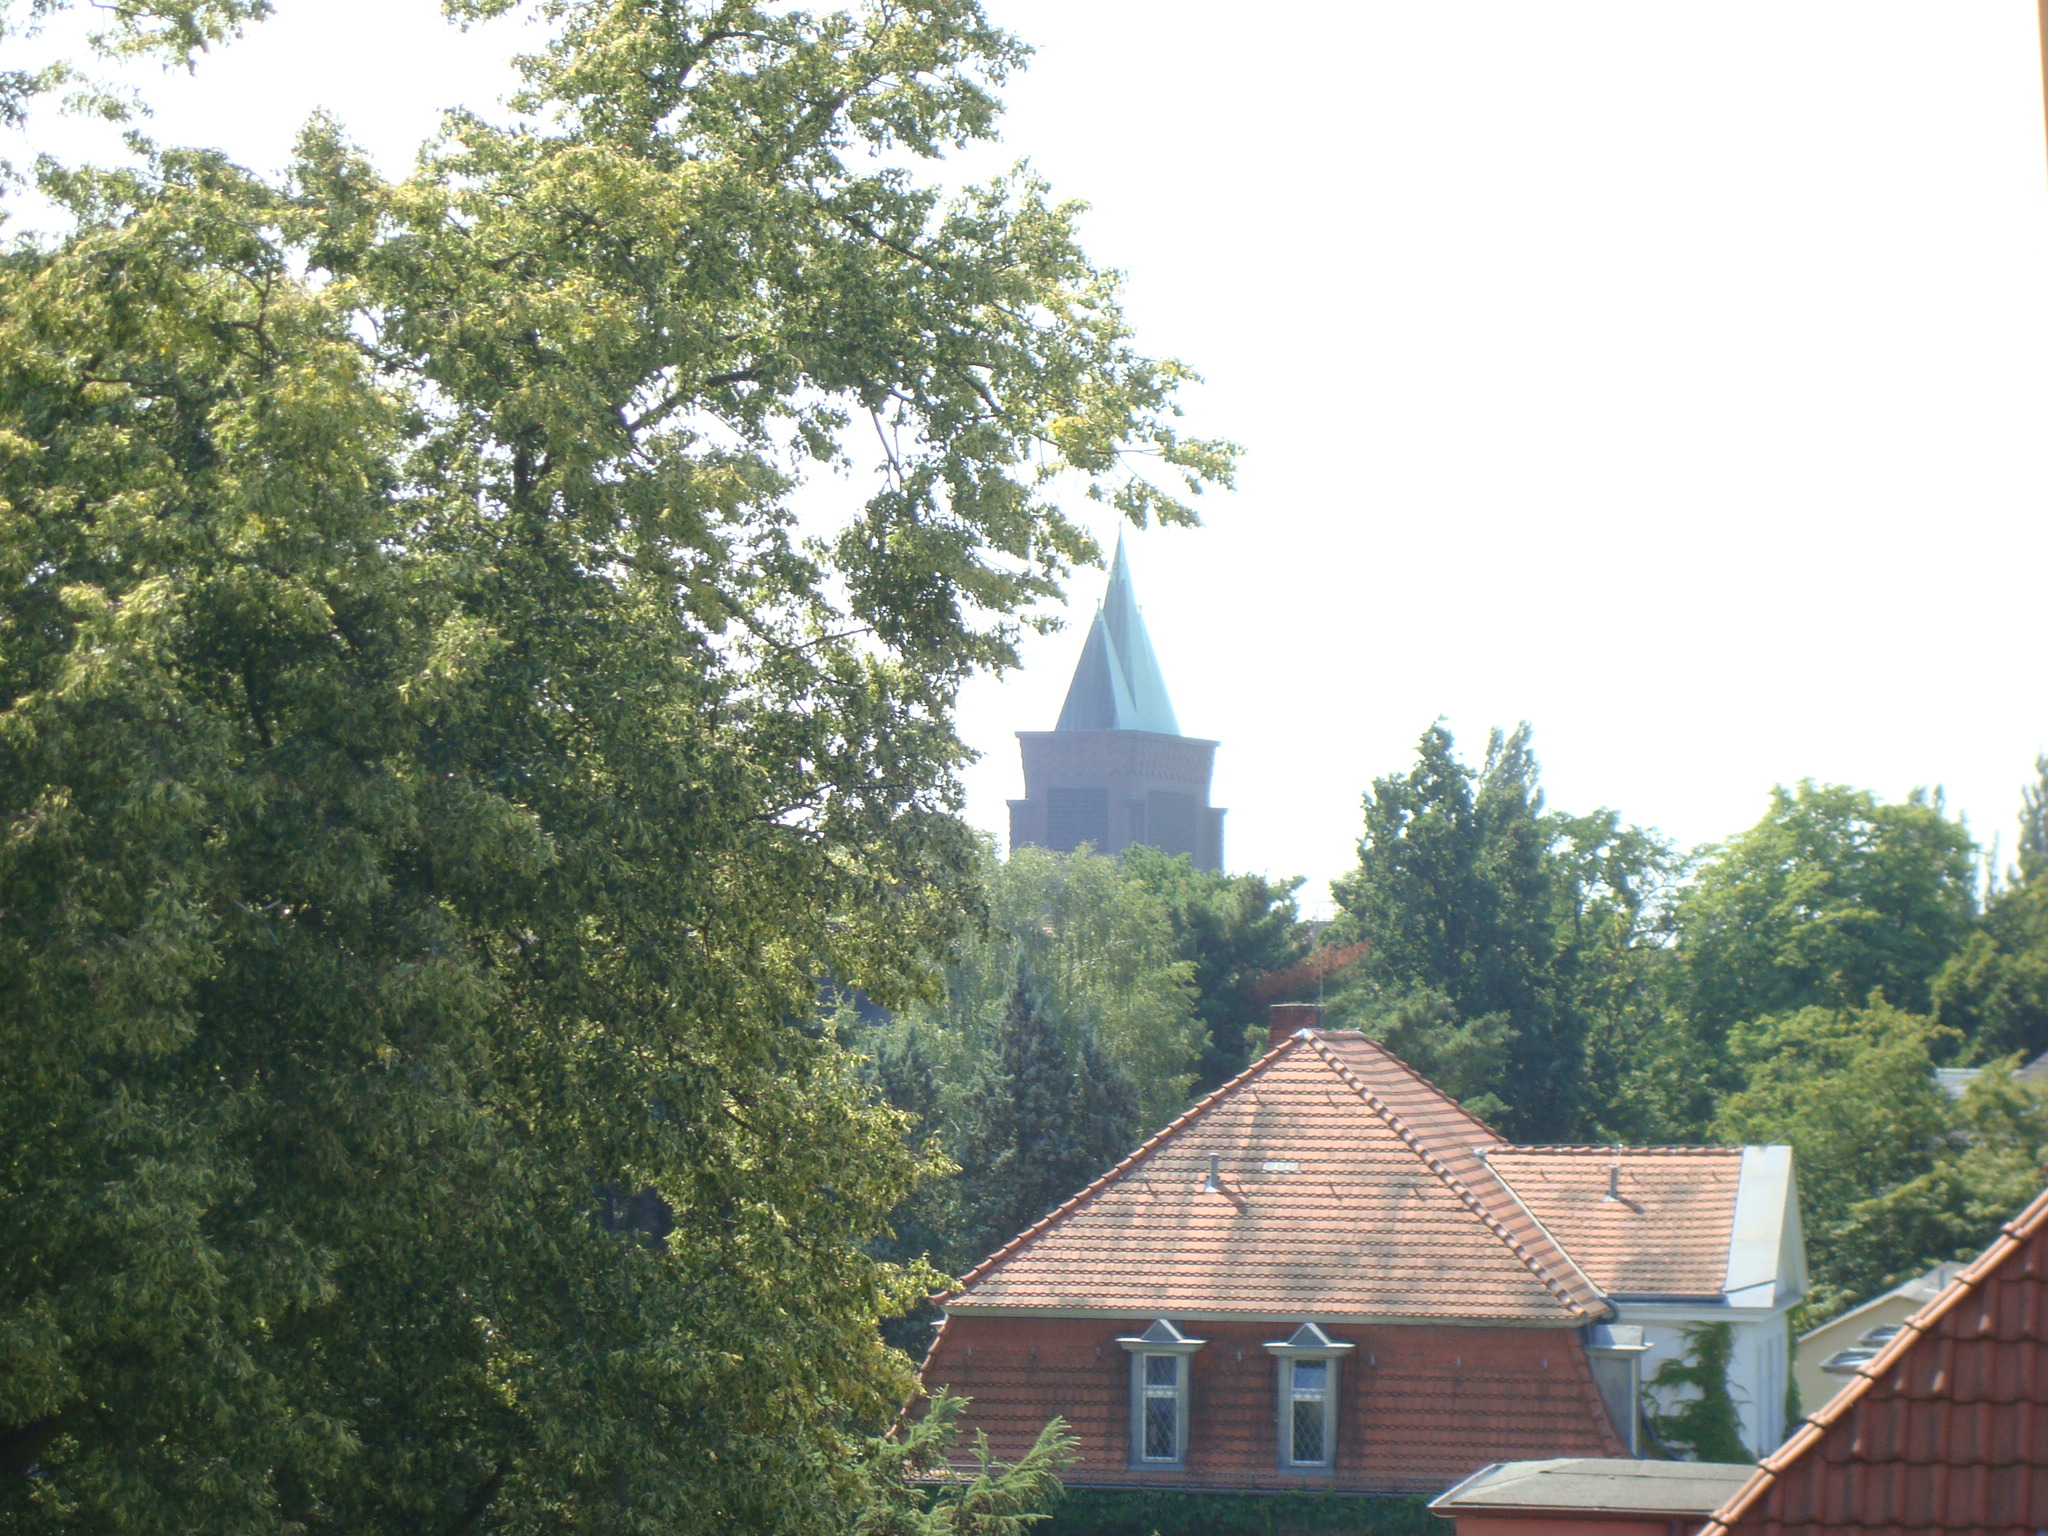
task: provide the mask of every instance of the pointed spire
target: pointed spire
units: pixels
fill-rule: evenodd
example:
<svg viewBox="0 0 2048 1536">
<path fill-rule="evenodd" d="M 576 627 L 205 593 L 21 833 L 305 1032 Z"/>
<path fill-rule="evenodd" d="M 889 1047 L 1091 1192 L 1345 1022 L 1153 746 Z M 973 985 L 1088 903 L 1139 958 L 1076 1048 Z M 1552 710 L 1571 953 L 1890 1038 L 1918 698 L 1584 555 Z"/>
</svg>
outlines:
<svg viewBox="0 0 2048 1536">
<path fill-rule="evenodd" d="M 1179 736 L 1179 727 L 1135 596 L 1122 536 L 1120 531 L 1107 591 L 1094 620 L 1057 725 L 1056 730 L 1138 730 Z"/>
</svg>

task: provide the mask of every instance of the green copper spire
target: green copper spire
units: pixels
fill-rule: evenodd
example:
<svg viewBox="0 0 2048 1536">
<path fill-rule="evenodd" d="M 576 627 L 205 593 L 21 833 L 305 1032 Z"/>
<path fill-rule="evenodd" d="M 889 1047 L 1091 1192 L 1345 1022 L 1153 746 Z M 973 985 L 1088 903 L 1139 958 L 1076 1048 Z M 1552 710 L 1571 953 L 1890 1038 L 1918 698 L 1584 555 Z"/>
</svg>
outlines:
<svg viewBox="0 0 2048 1536">
<path fill-rule="evenodd" d="M 1097 611 L 1055 730 L 1136 730 L 1179 736 L 1179 726 L 1138 606 L 1120 532 L 1104 602 Z"/>
</svg>

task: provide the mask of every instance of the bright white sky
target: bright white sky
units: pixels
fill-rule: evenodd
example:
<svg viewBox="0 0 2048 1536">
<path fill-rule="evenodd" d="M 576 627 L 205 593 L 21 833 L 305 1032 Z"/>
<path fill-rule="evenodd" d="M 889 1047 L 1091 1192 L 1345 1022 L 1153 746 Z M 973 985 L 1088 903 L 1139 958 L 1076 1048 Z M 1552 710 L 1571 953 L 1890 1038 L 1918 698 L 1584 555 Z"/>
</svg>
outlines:
<svg viewBox="0 0 2048 1536">
<path fill-rule="evenodd" d="M 1531 719 L 1554 806 L 1610 805 L 1686 844 L 1726 835 L 1756 819 L 1771 785 L 1812 775 L 1898 795 L 1939 783 L 1983 837 L 2009 836 L 2019 788 L 2048 739 L 2040 588 L 2048 544 L 2048 192 L 2034 8 L 2025 0 L 1325 0 L 1265 12 L 1196 0 L 992 0 L 993 14 L 1039 47 L 1036 66 L 1012 87 L 1007 147 L 1095 206 L 1084 227 L 1096 258 L 1124 269 L 1141 341 L 1204 372 L 1189 423 L 1247 446 L 1239 490 L 1209 502 L 1205 530 L 1142 533 L 1131 545 L 1138 589 L 1185 731 L 1221 739 L 1217 783 L 1231 867 L 1311 876 L 1310 901 L 1353 859 L 1361 789 L 1409 762 L 1415 737 L 1441 713 L 1475 755 L 1489 726 Z M 276 167 L 306 112 L 328 106 L 390 171 L 402 169 L 440 107 L 501 96 L 510 32 L 447 29 L 428 0 L 280 0 L 280 14 L 188 78 L 150 79 L 161 140 L 220 144 L 256 166 Z M 1073 628 L 1030 646 L 1022 674 L 970 688 L 961 708 L 966 738 L 987 755 L 968 777 L 972 819 L 1000 834 L 1020 784 L 1012 730 L 1051 726 L 1082 638 Z M 1086 618 L 1103 577 L 1078 582 L 1074 614 Z"/>
</svg>

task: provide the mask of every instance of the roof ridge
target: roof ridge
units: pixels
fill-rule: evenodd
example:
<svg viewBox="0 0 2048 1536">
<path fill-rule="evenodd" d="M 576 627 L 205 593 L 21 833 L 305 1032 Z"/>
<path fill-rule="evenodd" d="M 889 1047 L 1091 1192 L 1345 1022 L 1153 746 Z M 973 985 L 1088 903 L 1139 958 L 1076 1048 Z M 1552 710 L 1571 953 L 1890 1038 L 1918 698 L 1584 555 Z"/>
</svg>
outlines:
<svg viewBox="0 0 2048 1536">
<path fill-rule="evenodd" d="M 1309 1046 L 1339 1075 L 1453 1193 L 1469 1208 L 1539 1281 L 1571 1311 L 1587 1317 L 1593 1315 L 1482 1202 L 1478 1196 L 1402 1118 L 1314 1035 L 1308 1037 Z M 1575 1271 L 1578 1267 L 1552 1236 L 1551 1244 Z M 1602 1294 L 1580 1270 L 1579 1277 L 1594 1295 Z M 1533 1225 L 1548 1234 L 1523 1205 Z M 1510 1188 L 1507 1192 L 1519 1207 L 1522 1203 Z"/>
<path fill-rule="evenodd" d="M 1522 1144 L 1500 1143 L 1473 1150 L 1483 1155 L 1527 1153 L 1559 1154 L 1564 1153 L 1599 1155 L 1623 1154 L 1634 1155 L 1740 1155 L 1744 1149 L 1739 1146 L 1688 1144 L 1643 1145 L 1609 1144 Z"/>
<path fill-rule="evenodd" d="M 1418 1086 L 1422 1087 L 1492 1136 L 1498 1137 L 1500 1133 L 1493 1127 L 1472 1113 L 1459 1101 L 1409 1063 L 1402 1059 L 1382 1042 L 1373 1038 L 1362 1030 L 1318 1032 L 1329 1033 L 1355 1034 L 1364 1043 L 1370 1046 L 1395 1066 L 1410 1076 Z"/>
<path fill-rule="evenodd" d="M 953 1289 L 935 1294 L 933 1300 L 959 1295 L 1001 1262 L 1135 1164 L 1165 1138 L 1204 1112 L 1224 1095 L 1268 1066 L 1301 1037 L 1291 1035 L 1224 1083 L 1194 1103 L 1114 1165 L 962 1275 Z"/>
<path fill-rule="evenodd" d="M 1726 1536 L 1734 1522 L 1743 1518 L 1781 1474 L 1800 1461 L 1809 1447 L 1859 1403 L 1904 1354 L 2021 1247 L 2048 1226 L 2048 1188 L 2000 1228 L 1999 1236 L 1971 1263 L 1900 1325 L 1900 1331 L 1871 1359 L 1857 1368 L 1853 1379 L 1771 1455 L 1761 1460 L 1755 1473 L 1710 1517 L 1697 1536 Z"/>
</svg>

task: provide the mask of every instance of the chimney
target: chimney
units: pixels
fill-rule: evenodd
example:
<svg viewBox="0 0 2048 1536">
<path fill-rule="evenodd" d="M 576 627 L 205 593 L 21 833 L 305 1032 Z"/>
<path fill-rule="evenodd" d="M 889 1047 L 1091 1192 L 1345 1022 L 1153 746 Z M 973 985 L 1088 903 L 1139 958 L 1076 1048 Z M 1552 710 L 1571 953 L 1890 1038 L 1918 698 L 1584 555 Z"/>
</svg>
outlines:
<svg viewBox="0 0 2048 1536">
<path fill-rule="evenodd" d="M 1321 1030 L 1323 1006 L 1313 1003 L 1276 1003 L 1269 1006 L 1269 1043 L 1275 1048 L 1291 1037 L 1300 1029 Z"/>
</svg>

